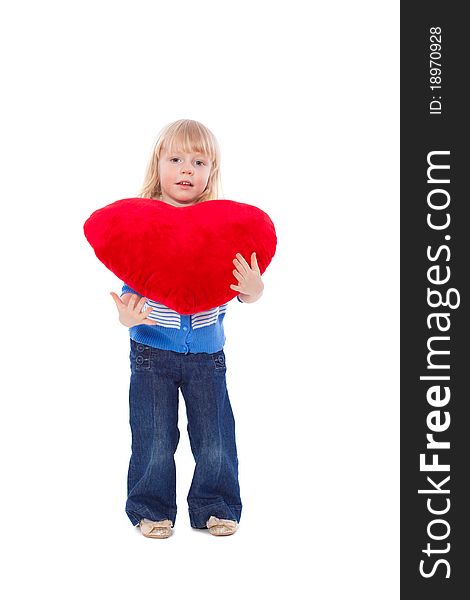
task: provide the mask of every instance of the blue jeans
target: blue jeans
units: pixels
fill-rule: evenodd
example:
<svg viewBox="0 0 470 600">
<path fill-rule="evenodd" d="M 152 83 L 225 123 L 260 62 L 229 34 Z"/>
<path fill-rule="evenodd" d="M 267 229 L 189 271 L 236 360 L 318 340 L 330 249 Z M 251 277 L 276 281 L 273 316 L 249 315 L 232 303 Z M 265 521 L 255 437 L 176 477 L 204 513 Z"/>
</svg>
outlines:
<svg viewBox="0 0 470 600">
<path fill-rule="evenodd" d="M 190 445 L 196 463 L 193 478 L 187 498 L 191 527 L 204 529 L 210 516 L 239 521 L 242 508 L 238 478 L 238 462 L 235 435 L 235 425 L 226 385 L 226 368 L 224 352 L 186 354 L 154 348 L 131 340 L 130 355 L 131 374 L 129 394 L 130 422 L 132 437 L 132 450 L 128 473 L 126 512 L 133 525 L 137 525 L 143 517 L 154 521 L 170 519 L 174 525 L 176 517 L 176 473 L 174 457 L 180 437 L 178 426 L 178 400 L 180 387 L 186 406 Z"/>
</svg>

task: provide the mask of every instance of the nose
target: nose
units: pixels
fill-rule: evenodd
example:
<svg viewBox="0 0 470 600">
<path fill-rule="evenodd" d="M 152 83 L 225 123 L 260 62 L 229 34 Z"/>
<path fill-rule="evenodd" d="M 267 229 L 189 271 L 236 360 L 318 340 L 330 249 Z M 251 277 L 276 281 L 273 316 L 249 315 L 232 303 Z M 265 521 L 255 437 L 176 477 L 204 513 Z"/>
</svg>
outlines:
<svg viewBox="0 0 470 600">
<path fill-rule="evenodd" d="M 182 166 L 181 171 L 185 173 L 191 173 L 193 172 L 192 165 L 189 163 L 184 163 Z"/>
</svg>

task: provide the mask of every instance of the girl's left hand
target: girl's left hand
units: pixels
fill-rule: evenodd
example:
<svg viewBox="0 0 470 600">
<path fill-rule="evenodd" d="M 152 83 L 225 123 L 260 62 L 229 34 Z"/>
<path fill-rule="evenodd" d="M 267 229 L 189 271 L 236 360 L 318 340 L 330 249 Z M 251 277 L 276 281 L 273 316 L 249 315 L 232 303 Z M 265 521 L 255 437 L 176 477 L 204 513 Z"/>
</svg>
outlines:
<svg viewBox="0 0 470 600">
<path fill-rule="evenodd" d="M 233 262 L 236 268 L 233 273 L 238 282 L 238 285 L 231 284 L 230 288 L 239 292 L 243 299 L 249 299 L 253 300 L 259 298 L 263 292 L 264 286 L 262 281 L 259 267 L 257 261 L 255 252 L 253 252 L 251 256 L 251 267 L 240 253 L 237 253 Z"/>
</svg>

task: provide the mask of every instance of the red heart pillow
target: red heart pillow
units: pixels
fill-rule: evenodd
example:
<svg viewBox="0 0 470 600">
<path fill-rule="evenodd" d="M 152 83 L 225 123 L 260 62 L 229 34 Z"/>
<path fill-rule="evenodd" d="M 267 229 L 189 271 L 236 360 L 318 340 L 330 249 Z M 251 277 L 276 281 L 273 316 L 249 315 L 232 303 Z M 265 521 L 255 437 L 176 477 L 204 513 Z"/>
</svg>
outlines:
<svg viewBox="0 0 470 600">
<path fill-rule="evenodd" d="M 158 200 L 143 198 L 129 198 L 114 202 L 92 213 L 84 225 L 84 233 L 99 260 L 118 277 L 143 296 L 162 303 L 182 314 L 191 314 L 210 309 L 225 303 L 237 296 L 238 292 L 230 288 L 230 284 L 238 284 L 233 274 L 235 254 L 240 252 L 250 265 L 251 252 L 255 252 L 261 273 L 265 271 L 274 256 L 277 241 L 274 225 L 266 213 L 254 206 L 229 200 L 212 200 L 185 207 L 177 207 Z"/>
</svg>

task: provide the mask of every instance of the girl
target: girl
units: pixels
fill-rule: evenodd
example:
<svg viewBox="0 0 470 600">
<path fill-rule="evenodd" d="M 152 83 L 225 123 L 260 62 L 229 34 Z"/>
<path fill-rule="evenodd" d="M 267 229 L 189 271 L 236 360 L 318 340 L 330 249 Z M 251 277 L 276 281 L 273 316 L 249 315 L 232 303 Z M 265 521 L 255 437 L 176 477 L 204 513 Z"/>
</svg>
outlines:
<svg viewBox="0 0 470 600">
<path fill-rule="evenodd" d="M 191 527 L 201 529 L 207 528 L 212 535 L 230 535 L 236 531 L 242 510 L 238 478 L 238 462 L 235 435 L 235 424 L 226 385 L 226 366 L 223 348 L 225 340 L 223 325 L 227 304 L 194 315 L 181 315 L 155 300 L 140 297 L 125 283 L 120 297 L 111 292 L 119 313 L 119 321 L 129 329 L 131 374 L 129 396 L 132 449 L 128 473 L 126 512 L 133 525 L 138 525 L 145 537 L 164 538 L 171 536 L 176 516 L 176 477 L 174 455 L 179 441 L 178 418 L 178 396 L 180 388 L 185 401 L 191 449 L 196 463 L 193 478 L 187 498 Z M 166 126 L 159 134 L 148 165 L 144 183 L 139 196 L 162 201 L 181 208 L 201 202 L 218 199 L 220 191 L 220 151 L 214 135 L 201 123 L 191 120 L 180 120 Z M 249 264 L 240 253 L 233 259 L 235 283 L 229 287 L 239 292 L 238 301 L 246 303 L 254 302 L 261 297 L 264 287 L 254 252 Z"/>
</svg>

